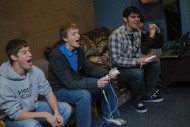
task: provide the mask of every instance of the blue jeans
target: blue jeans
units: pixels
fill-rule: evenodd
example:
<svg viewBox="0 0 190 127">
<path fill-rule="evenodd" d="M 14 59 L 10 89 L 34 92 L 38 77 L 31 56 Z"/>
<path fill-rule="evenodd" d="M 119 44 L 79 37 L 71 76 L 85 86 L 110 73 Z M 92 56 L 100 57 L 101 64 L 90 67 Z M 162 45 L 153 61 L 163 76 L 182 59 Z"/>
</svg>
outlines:
<svg viewBox="0 0 190 127">
<path fill-rule="evenodd" d="M 163 34 L 164 40 L 164 47 L 162 48 L 166 49 L 170 48 L 170 46 L 167 38 L 168 38 L 167 32 L 167 28 L 166 19 L 164 18 L 159 19 L 150 21 L 145 21 L 144 24 L 144 28 L 149 31 L 149 29 L 148 25 L 151 24 L 155 24 L 159 27 L 162 34 Z"/>
<path fill-rule="evenodd" d="M 76 108 L 76 118 L 77 120 L 76 127 L 91 127 L 92 122 L 91 111 L 92 94 L 100 94 L 101 100 L 101 105 L 103 116 L 103 117 L 108 118 L 110 118 L 110 113 L 107 102 L 106 101 L 103 94 L 102 95 L 101 89 L 97 88 L 97 89 L 90 90 L 82 89 L 75 90 L 63 89 L 58 89 L 54 90 L 55 93 L 57 97 L 58 101 L 63 101 L 68 103 L 72 105 Z M 108 84 L 104 89 L 109 102 L 110 110 L 114 112 L 112 114 L 114 118 L 116 118 L 120 117 L 120 113 L 117 105 L 117 101 L 116 97 L 113 92 L 111 88 L 111 84 Z M 90 81 L 97 80 L 96 78 L 85 78 L 81 80 L 85 80 Z"/>
<path fill-rule="evenodd" d="M 6 126 L 9 127 L 42 127 L 39 121 L 35 120 L 35 119 L 19 120 L 14 120 L 6 119 L 5 122 L 6 122 Z M 63 117 L 65 125 L 67 123 L 69 118 L 70 118 L 71 114 L 71 110 L 72 110 L 71 106 L 66 103 L 62 102 L 58 102 L 58 105 L 59 109 L 58 109 L 61 116 Z M 38 106 L 36 110 L 33 112 L 48 112 L 52 114 L 53 114 L 53 111 L 46 101 L 41 101 Z"/>
<path fill-rule="evenodd" d="M 151 96 L 155 92 L 156 86 L 157 81 L 160 73 L 160 65 L 158 62 L 154 61 L 147 64 L 148 65 L 143 66 L 143 69 L 144 71 L 141 70 L 140 67 L 132 68 L 119 68 L 117 69 L 121 72 L 120 73 L 117 78 L 117 81 L 122 83 L 129 84 L 132 96 L 132 101 L 138 101 L 142 99 L 144 97 L 146 98 Z"/>
</svg>

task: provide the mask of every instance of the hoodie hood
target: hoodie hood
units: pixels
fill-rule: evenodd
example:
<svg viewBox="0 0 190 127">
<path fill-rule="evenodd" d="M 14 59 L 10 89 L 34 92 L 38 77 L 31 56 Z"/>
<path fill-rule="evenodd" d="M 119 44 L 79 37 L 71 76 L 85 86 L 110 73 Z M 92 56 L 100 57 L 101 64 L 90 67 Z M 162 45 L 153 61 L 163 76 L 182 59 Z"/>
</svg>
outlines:
<svg viewBox="0 0 190 127">
<path fill-rule="evenodd" d="M 1 76 L 7 79 L 12 80 L 21 80 L 25 79 L 25 76 L 21 76 L 14 71 L 13 70 L 11 65 L 9 61 L 8 61 L 4 63 L 0 66 L 0 76 Z"/>
</svg>

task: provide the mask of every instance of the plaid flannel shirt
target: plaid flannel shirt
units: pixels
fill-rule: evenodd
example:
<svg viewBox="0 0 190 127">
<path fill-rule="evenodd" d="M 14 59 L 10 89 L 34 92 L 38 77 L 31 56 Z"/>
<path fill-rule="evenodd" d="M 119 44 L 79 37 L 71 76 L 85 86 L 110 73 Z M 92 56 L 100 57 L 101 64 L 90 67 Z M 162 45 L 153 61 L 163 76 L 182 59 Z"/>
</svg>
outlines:
<svg viewBox="0 0 190 127">
<path fill-rule="evenodd" d="M 133 32 L 133 43 L 132 40 L 129 34 L 131 34 L 126 29 L 124 25 L 123 25 L 117 29 L 110 35 L 109 40 L 109 66 L 114 67 L 134 67 L 138 66 L 136 63 L 136 58 L 142 57 L 144 56 L 141 52 L 141 35 L 139 30 L 137 29 L 136 28 Z"/>
</svg>

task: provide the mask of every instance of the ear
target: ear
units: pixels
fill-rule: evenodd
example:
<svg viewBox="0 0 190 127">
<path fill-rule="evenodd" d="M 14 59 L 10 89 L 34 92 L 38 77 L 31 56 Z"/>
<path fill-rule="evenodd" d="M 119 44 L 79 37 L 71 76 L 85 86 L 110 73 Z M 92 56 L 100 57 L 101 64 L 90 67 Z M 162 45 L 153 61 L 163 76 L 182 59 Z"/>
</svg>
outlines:
<svg viewBox="0 0 190 127">
<path fill-rule="evenodd" d="M 17 59 L 17 55 L 16 57 L 13 53 L 11 56 L 11 59 L 14 61 L 18 60 Z"/>
<path fill-rule="evenodd" d="M 68 41 L 67 37 L 62 39 L 65 41 L 66 43 Z"/>
<path fill-rule="evenodd" d="M 124 22 L 127 22 L 127 18 L 125 17 L 123 17 Z"/>
</svg>

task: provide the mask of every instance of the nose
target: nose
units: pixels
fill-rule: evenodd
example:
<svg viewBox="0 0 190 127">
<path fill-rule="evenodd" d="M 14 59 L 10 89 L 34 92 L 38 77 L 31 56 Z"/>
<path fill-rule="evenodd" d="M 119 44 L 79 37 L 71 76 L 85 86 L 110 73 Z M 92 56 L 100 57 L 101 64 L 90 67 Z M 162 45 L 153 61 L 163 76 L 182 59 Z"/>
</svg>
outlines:
<svg viewBox="0 0 190 127">
<path fill-rule="evenodd" d="M 140 20 L 140 17 L 136 16 L 135 20 L 136 18 L 136 20 Z"/>
<path fill-rule="evenodd" d="M 32 53 L 30 52 L 28 52 L 28 56 L 32 57 Z"/>
</svg>

